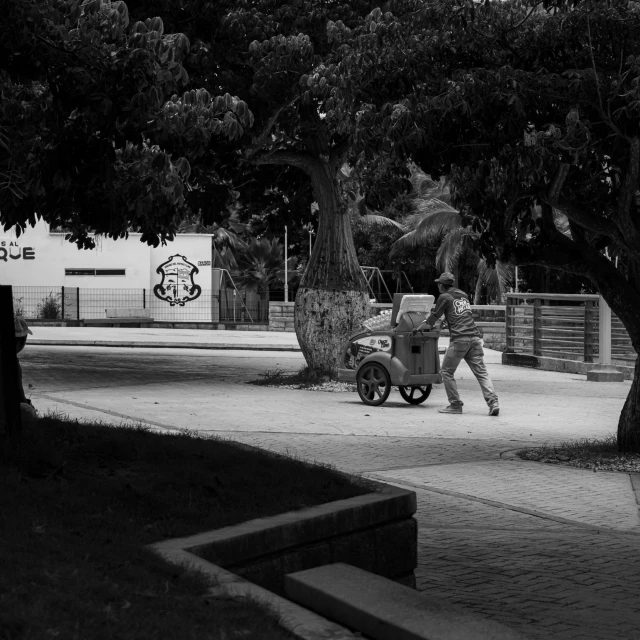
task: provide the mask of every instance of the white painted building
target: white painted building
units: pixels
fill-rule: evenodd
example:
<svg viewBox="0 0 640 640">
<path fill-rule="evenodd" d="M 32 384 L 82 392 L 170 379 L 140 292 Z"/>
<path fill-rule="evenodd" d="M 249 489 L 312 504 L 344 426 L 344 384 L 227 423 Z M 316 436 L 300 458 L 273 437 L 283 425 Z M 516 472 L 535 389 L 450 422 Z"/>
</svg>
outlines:
<svg viewBox="0 0 640 640">
<path fill-rule="evenodd" d="M 155 320 L 167 321 L 212 322 L 212 240 L 209 234 L 179 234 L 173 242 L 154 248 L 140 241 L 140 234 L 131 233 L 128 239 L 113 240 L 100 236 L 95 237 L 96 247 L 92 250 L 80 250 L 64 238 L 65 233 L 51 233 L 47 223 L 40 221 L 18 238 L 14 231 L 0 233 L 0 283 L 14 286 L 14 298 L 22 305 L 27 316 L 37 316 L 36 307 L 50 295 L 58 296 L 66 318 L 80 317 L 84 319 L 105 317 L 105 308 L 126 307 L 147 308 Z"/>
</svg>

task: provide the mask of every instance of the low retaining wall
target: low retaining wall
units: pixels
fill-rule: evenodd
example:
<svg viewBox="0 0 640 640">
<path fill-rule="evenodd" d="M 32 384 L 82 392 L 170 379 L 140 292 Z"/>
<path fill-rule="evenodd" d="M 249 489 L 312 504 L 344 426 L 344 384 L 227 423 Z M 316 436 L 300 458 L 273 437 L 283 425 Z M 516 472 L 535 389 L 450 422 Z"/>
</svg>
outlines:
<svg viewBox="0 0 640 640">
<path fill-rule="evenodd" d="M 550 371 L 554 371 L 570 373 L 574 373 L 586 375 L 589 370 L 594 367 L 596 363 L 587 363 L 579 361 L 557 358 L 552 357 L 510 352 L 503 352 L 502 359 L 502 364 L 535 368 Z M 634 367 L 627 364 L 622 364 L 614 360 L 612 365 L 622 372 L 626 380 L 633 380 L 634 372 Z"/>
<path fill-rule="evenodd" d="M 503 352 L 506 347 L 506 339 L 505 324 L 500 322 L 476 322 L 476 324 L 482 333 L 484 344 L 487 348 Z"/>
<path fill-rule="evenodd" d="M 295 331 L 294 324 L 294 302 L 269 302 L 269 320 L 268 331 L 278 331 L 293 332 Z"/>
<path fill-rule="evenodd" d="M 417 523 L 413 516 L 416 510 L 416 496 L 414 492 L 375 482 L 379 488 L 378 492 L 325 504 L 268 518 L 263 518 L 181 539 L 168 540 L 151 546 L 159 551 L 163 548 L 177 548 L 194 555 L 279 595 L 284 595 L 284 578 L 286 574 L 337 562 L 347 563 L 415 588 L 415 569 L 417 565 Z"/>
<path fill-rule="evenodd" d="M 295 302 L 269 302 L 269 320 L 268 331 L 279 331 L 294 332 L 294 310 Z M 376 316 L 382 311 L 387 309 L 391 310 L 392 304 L 374 303 L 370 305 L 370 317 Z"/>
</svg>

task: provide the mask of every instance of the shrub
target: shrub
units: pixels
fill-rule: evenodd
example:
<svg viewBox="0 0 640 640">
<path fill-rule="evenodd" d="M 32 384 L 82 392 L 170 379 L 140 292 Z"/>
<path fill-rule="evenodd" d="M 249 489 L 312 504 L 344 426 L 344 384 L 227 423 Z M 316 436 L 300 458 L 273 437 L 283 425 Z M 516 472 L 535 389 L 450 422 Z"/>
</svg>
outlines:
<svg viewBox="0 0 640 640">
<path fill-rule="evenodd" d="M 13 303 L 14 315 L 24 316 L 24 308 L 23 297 L 19 298 L 13 298 Z"/>
<path fill-rule="evenodd" d="M 61 317 L 62 306 L 60 301 L 61 295 L 50 292 L 51 293 L 38 304 L 38 318 L 45 319 L 57 319 Z"/>
</svg>

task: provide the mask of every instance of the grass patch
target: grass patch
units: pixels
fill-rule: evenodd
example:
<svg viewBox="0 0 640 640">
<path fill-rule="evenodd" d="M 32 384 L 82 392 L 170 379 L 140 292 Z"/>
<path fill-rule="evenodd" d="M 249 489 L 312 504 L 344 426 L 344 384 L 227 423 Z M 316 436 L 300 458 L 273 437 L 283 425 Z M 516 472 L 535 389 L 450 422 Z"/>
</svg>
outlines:
<svg viewBox="0 0 640 640">
<path fill-rule="evenodd" d="M 140 427 L 114 427 L 47 416 L 27 425 L 20 443 L 0 443 L 0 615 L 0 639 L 5 640 L 52 638 L 106 640 L 206 639 L 265 638 L 284 640 L 292 637 L 270 612 L 254 602 L 211 597 L 204 577 L 166 564 L 143 546 L 170 537 L 176 537 L 370 492 L 372 486 L 324 466 L 318 466 L 215 438 L 203 438 L 182 434 L 159 434 Z"/>
<path fill-rule="evenodd" d="M 351 392 L 356 391 L 356 385 L 337 381 L 336 375 L 330 371 L 324 372 L 317 372 L 305 365 L 298 372 L 291 374 L 282 369 L 274 369 L 265 371 L 257 380 L 248 381 L 247 383 L 260 386 L 281 387 L 296 389 L 314 390 L 335 392 L 340 391 L 347 391 Z"/>
<path fill-rule="evenodd" d="M 546 444 L 540 447 L 522 449 L 516 453 L 521 459 L 556 464 L 564 464 L 580 468 L 588 468 L 605 471 L 631 472 L 640 473 L 640 454 L 618 452 L 617 438 L 613 433 L 603 439 L 581 439 L 576 441 L 564 442 L 559 445 L 551 446 Z"/>
<path fill-rule="evenodd" d="M 250 384 L 265 386 L 272 386 L 295 385 L 302 388 L 314 386 L 324 382 L 329 382 L 336 379 L 332 372 L 318 372 L 305 365 L 296 373 L 288 373 L 282 369 L 276 369 L 266 370 L 257 380 L 249 381 Z"/>
</svg>

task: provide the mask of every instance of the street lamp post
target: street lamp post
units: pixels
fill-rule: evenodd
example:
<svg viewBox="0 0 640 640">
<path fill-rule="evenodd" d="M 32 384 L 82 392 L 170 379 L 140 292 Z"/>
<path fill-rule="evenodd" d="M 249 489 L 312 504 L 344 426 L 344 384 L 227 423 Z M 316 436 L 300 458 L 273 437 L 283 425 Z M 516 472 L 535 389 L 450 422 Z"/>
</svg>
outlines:
<svg viewBox="0 0 640 640">
<path fill-rule="evenodd" d="M 285 227 L 285 244 L 284 249 L 285 271 L 284 296 L 284 301 L 288 303 L 288 232 L 286 224 Z"/>
</svg>

